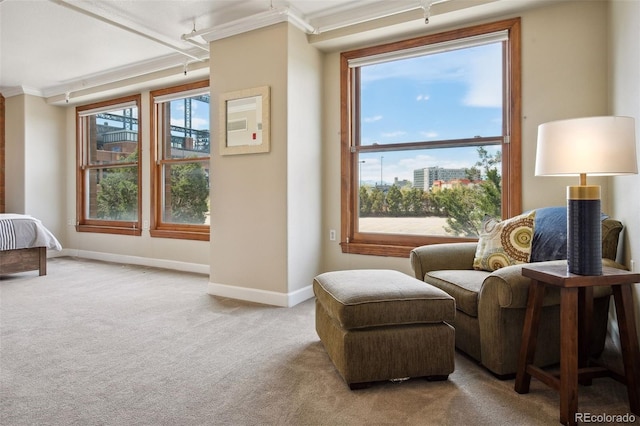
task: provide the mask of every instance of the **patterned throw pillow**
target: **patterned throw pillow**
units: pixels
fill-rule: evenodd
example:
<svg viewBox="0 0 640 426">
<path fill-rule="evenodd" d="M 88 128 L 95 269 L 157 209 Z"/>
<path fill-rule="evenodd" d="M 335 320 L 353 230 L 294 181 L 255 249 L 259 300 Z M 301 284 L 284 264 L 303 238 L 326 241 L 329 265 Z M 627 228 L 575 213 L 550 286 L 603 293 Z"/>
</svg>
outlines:
<svg viewBox="0 0 640 426">
<path fill-rule="evenodd" d="M 494 271 L 502 267 L 529 262 L 534 231 L 535 210 L 503 221 L 489 219 L 483 223 L 473 265 L 474 269 L 479 270 Z"/>
</svg>

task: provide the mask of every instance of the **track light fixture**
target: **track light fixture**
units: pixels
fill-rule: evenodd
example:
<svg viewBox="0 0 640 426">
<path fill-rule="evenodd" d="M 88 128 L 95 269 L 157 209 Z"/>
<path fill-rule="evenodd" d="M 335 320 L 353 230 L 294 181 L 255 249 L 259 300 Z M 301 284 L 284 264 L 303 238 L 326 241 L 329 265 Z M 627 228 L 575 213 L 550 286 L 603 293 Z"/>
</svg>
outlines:
<svg viewBox="0 0 640 426">
<path fill-rule="evenodd" d="M 430 15 L 430 11 L 431 7 L 434 2 L 434 0 L 421 0 L 421 8 L 423 9 L 424 13 L 424 20 L 425 24 L 429 24 Z"/>
</svg>

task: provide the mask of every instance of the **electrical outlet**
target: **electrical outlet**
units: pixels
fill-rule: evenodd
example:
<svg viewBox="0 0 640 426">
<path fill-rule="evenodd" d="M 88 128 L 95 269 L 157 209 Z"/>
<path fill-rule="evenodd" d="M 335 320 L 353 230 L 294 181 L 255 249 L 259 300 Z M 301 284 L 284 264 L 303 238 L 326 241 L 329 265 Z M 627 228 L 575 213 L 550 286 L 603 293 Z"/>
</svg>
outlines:
<svg viewBox="0 0 640 426">
<path fill-rule="evenodd" d="M 631 272 L 635 272 L 635 262 L 634 260 L 630 260 L 630 268 Z"/>
<path fill-rule="evenodd" d="M 335 241 L 336 239 L 336 230 L 332 229 L 329 232 L 329 238 L 331 241 Z"/>
<path fill-rule="evenodd" d="M 149 230 L 149 222 L 148 220 L 144 220 L 143 223 L 143 230 Z"/>
<path fill-rule="evenodd" d="M 67 221 L 67 225 L 69 226 L 73 226 L 73 219 L 69 218 Z"/>
</svg>

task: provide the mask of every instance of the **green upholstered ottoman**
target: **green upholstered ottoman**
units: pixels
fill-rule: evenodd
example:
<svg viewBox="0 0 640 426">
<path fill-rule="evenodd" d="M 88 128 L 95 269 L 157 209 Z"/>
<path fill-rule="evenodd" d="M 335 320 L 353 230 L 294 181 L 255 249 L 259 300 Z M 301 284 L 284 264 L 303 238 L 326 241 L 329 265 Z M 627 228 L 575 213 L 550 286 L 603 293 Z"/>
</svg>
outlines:
<svg viewBox="0 0 640 426">
<path fill-rule="evenodd" d="M 313 288 L 316 299 L 316 330 L 330 358 L 338 371 L 352 390 L 370 382 L 415 377 L 424 377 L 443 380 L 454 371 L 454 354 L 455 330 L 446 322 L 455 319 L 455 300 L 445 292 L 401 272 L 389 270 L 348 270 L 323 273 L 314 278 Z"/>
</svg>

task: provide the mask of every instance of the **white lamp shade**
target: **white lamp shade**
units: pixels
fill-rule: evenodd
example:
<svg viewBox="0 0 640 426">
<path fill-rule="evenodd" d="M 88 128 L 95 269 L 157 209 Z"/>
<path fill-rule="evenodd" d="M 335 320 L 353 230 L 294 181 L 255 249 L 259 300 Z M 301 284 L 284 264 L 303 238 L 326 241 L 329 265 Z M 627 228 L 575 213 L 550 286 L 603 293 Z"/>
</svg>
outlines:
<svg viewBox="0 0 640 426">
<path fill-rule="evenodd" d="M 535 172 L 535 176 L 576 176 L 582 174 L 597 176 L 632 174 L 637 174 L 637 163 L 634 119 L 629 117 L 603 116 L 573 119 L 550 122 L 542 124 L 538 127 L 538 134 Z"/>
</svg>

